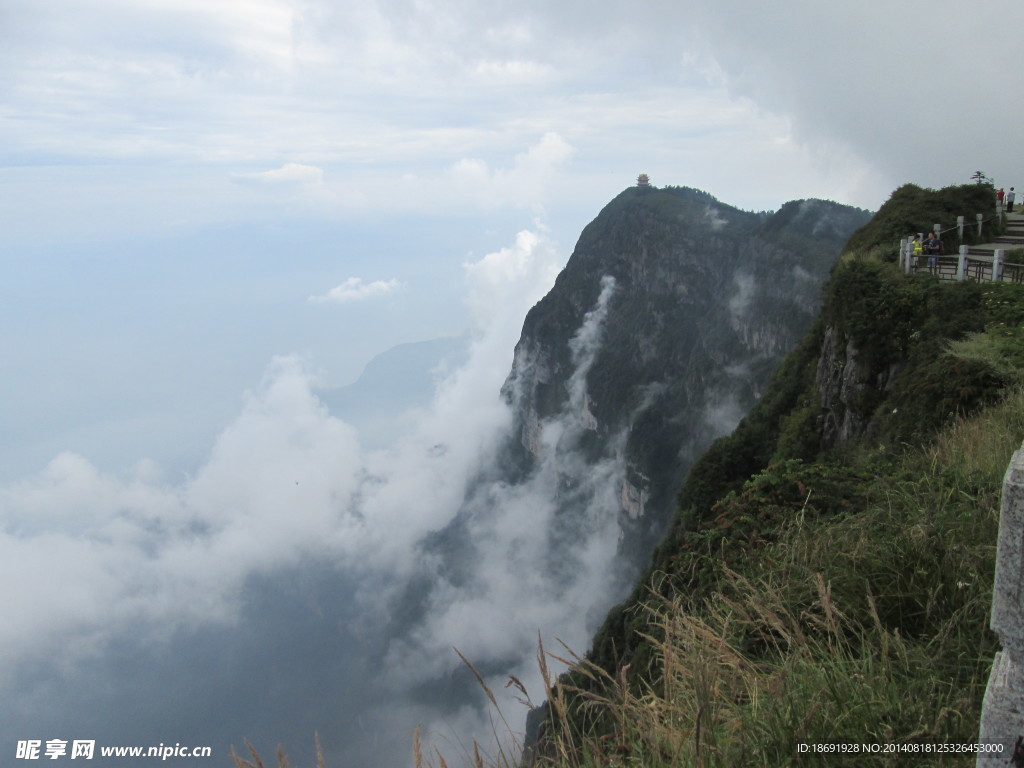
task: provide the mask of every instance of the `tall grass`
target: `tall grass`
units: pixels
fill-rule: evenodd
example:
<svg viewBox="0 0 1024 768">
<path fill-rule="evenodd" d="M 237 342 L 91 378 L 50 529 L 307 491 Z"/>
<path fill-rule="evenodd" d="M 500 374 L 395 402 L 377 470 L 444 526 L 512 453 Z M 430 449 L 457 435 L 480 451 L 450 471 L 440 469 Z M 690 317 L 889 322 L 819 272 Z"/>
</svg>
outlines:
<svg viewBox="0 0 1024 768">
<path fill-rule="evenodd" d="M 250 757 L 246 758 L 239 755 L 232 748 L 231 757 L 237 768 L 266 768 L 266 765 L 253 745 L 247 741 L 246 747 Z M 282 746 L 278 746 L 276 753 L 277 768 L 294 768 Z M 327 768 L 318 736 L 315 736 L 316 752 L 316 768 Z"/>
</svg>

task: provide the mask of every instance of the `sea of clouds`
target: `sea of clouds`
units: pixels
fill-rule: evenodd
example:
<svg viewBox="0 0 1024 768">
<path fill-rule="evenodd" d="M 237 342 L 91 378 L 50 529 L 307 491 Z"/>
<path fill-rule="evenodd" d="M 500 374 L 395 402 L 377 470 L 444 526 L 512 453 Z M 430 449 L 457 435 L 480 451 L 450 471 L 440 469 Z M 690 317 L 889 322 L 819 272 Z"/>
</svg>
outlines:
<svg viewBox="0 0 1024 768">
<path fill-rule="evenodd" d="M 211 744 L 216 754 L 248 739 L 266 752 L 283 740 L 294 755 L 308 754 L 315 733 L 345 765 L 399 765 L 408 760 L 413 727 L 422 723 L 424 739 L 456 759 L 466 738 L 489 739 L 489 716 L 454 647 L 475 663 L 498 692 L 512 673 L 543 698 L 534 657 L 538 637 L 559 638 L 581 651 L 618 588 L 610 564 L 618 542 L 616 493 L 624 472 L 621 456 L 588 466 L 573 449 L 582 435 L 586 374 L 599 348 L 615 281 L 606 278 L 598 301 L 570 343 L 576 367 L 564 413 L 545 424 L 535 469 L 522 483 L 507 481 L 495 460 L 512 424 L 511 406 L 499 396 L 526 311 L 550 288 L 562 260 L 542 233 L 522 231 L 512 245 L 464 266 L 475 330 L 466 363 L 439 381 L 431 407 L 416 413 L 409 431 L 386 449 L 366 449 L 357 430 L 332 415 L 318 397 L 310 362 L 294 356 L 274 358 L 234 420 L 222 430 L 203 465 L 183 479 L 168 480 L 154 463 L 142 460 L 128 476 L 105 473 L 80 454 L 61 453 L 36 475 L 0 486 L 0 573 L 8 587 L 0 595 L 0 688 L 7 704 L 0 728 L 0 749 L 13 749 L 16 740 L 96 738 L 100 744 Z M 517 731 L 526 712 L 506 693 L 501 701 Z M 569 502 L 577 511 L 568 522 L 557 514 Z"/>
</svg>

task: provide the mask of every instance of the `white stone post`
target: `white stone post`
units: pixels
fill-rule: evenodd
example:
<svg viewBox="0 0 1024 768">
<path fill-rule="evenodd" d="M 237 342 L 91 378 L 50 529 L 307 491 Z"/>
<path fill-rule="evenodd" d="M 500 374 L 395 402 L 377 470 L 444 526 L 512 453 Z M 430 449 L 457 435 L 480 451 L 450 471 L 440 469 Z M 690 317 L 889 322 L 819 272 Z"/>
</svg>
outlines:
<svg viewBox="0 0 1024 768">
<path fill-rule="evenodd" d="M 1003 249 L 995 249 L 993 257 L 991 279 L 995 282 L 1001 281 L 1003 263 L 1005 252 Z"/>
<path fill-rule="evenodd" d="M 899 254 L 899 258 L 898 265 L 901 271 L 904 270 L 904 261 L 906 257 L 908 238 L 902 238 L 900 242 Z"/>
<path fill-rule="evenodd" d="M 962 242 L 964 236 L 965 216 L 958 216 L 957 219 L 958 235 L 958 239 Z"/>
<path fill-rule="evenodd" d="M 980 213 L 976 214 L 977 226 L 977 235 L 979 239 L 982 237 L 982 231 L 984 215 Z"/>
<path fill-rule="evenodd" d="M 965 278 L 967 260 L 968 256 L 968 245 L 961 245 L 959 249 L 958 265 L 957 270 L 957 280 L 962 282 Z"/>
<path fill-rule="evenodd" d="M 912 238 L 905 243 L 904 270 L 905 274 L 911 274 L 912 272 L 914 256 L 914 242 Z"/>
<path fill-rule="evenodd" d="M 982 750 L 988 745 L 1001 745 L 1002 751 L 998 753 L 980 751 L 976 763 L 977 767 L 1018 766 L 1024 762 L 1024 481 L 1024 447 L 1014 454 L 1004 478 L 997 546 L 995 575 L 990 626 L 999 637 L 1003 650 L 996 654 L 983 703 L 979 739 Z"/>
</svg>

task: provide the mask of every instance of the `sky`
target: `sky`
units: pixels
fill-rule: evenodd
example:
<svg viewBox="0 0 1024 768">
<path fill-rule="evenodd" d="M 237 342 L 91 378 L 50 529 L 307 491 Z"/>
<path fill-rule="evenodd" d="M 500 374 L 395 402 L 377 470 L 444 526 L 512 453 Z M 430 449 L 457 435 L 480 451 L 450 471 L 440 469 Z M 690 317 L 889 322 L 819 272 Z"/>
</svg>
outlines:
<svg viewBox="0 0 1024 768">
<path fill-rule="evenodd" d="M 1014 147 L 1022 109 L 1004 96 L 1020 56 L 1012 21 L 1023 14 L 1015 3 L 995 2 L 981 15 L 951 2 L 786 3 L 770 7 L 740 2 L 547 3 L 227 1 L 3 0 L 0 6 L 0 222 L 2 354 L 8 362 L 0 397 L 20 404 L 0 419 L 11 444 L 0 447 L 0 477 L 19 477 L 69 446 L 121 471 L 142 455 L 190 471 L 274 354 L 306 354 L 334 386 L 352 381 L 371 357 L 395 344 L 463 333 L 469 325 L 462 265 L 513 243 L 521 229 L 544 234 L 566 259 L 582 227 L 642 170 L 657 184 L 693 185 L 745 210 L 777 209 L 786 200 L 818 196 L 874 210 L 904 181 L 934 186 L 965 182 L 979 168 L 1009 187 L 1024 171 Z M 943 55 L 929 55 L 916 40 L 937 36 Z"/>
<path fill-rule="evenodd" d="M 819 197 L 874 210 L 903 182 L 935 187 L 967 182 L 980 169 L 1005 188 L 1024 182 L 1024 155 L 1017 151 L 1024 105 L 1009 97 L 1019 76 L 1024 6 L 999 0 L 979 11 L 955 2 L 661 2 L 470 3 L 463 0 L 45 0 L 0 0 L 0 397 L 0 569 L 8 586 L 0 596 L 0 690 L 26 704 L 20 727 L 31 732 L 31 712 L 46 712 L 60 680 L 107 679 L 117 653 L 134 652 L 155 686 L 169 684 L 187 656 L 195 669 L 214 669 L 233 627 L 250 627 L 263 607 L 292 611 L 282 584 L 298 583 L 319 612 L 338 583 L 352 587 L 352 606 L 375 603 L 367 584 L 407 570 L 410 548 L 460 507 L 459 483 L 478 469 L 508 417 L 497 400 L 526 311 L 549 289 L 586 222 L 642 171 L 656 184 L 695 186 L 740 209 L 771 210 L 792 199 Z M 398 344 L 464 334 L 472 341 L 467 364 L 445 381 L 404 442 L 385 451 L 369 450 L 359 432 L 327 411 L 317 394 L 353 381 L 372 357 Z M 173 705 L 118 713 L 114 693 L 97 711 L 153 734 Z M 289 638 L 268 628 L 247 646 L 229 644 L 239 660 L 271 659 Z M 476 651 L 513 631 L 494 617 L 499 632 L 469 636 L 470 621 L 451 619 Z M 541 601 L 525 627 L 553 622 L 561 593 Z M 424 626 L 420 662 L 453 638 Z M 344 604 L 335 618 L 349 626 L 371 614 Z M 437 615 L 484 609 L 455 597 Z M 598 531 L 587 563 L 597 563 L 608 541 Z M 347 667 L 336 674 L 339 687 L 363 679 Z M 582 613 L 567 636 L 585 643 Z M 497 576 L 491 596 L 516 590 Z M 309 673 L 284 664 L 280 680 Z M 509 515 L 524 500 L 504 499 Z"/>
</svg>

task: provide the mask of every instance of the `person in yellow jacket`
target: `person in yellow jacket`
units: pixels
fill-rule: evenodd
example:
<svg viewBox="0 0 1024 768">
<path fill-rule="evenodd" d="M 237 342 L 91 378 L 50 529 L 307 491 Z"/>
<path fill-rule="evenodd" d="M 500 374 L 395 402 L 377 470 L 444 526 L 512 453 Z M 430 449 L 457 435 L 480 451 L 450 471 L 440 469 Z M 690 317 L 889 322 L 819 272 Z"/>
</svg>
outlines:
<svg viewBox="0 0 1024 768">
<path fill-rule="evenodd" d="M 918 258 L 923 252 L 922 244 L 919 235 L 914 235 L 912 242 L 913 250 L 913 256 L 912 267 L 916 267 L 918 263 Z"/>
</svg>

